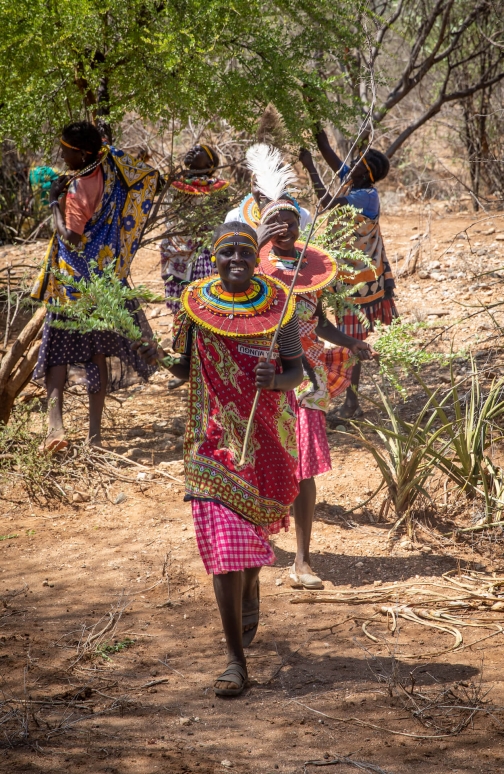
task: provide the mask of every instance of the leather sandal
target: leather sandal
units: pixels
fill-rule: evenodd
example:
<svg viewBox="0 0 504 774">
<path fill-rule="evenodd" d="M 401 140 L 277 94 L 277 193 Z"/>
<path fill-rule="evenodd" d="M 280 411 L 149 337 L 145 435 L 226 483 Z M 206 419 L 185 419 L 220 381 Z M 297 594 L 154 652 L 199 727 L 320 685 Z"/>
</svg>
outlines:
<svg viewBox="0 0 504 774">
<path fill-rule="evenodd" d="M 231 662 L 227 667 L 220 677 L 218 677 L 214 684 L 214 691 L 216 696 L 226 696 L 230 697 L 239 696 L 248 685 L 248 676 L 246 668 L 237 662 Z M 228 682 L 230 686 L 235 686 L 231 688 L 216 688 L 216 682 Z"/>
<path fill-rule="evenodd" d="M 68 441 L 65 439 L 53 439 L 39 445 L 38 450 L 39 454 L 44 454 L 52 452 L 57 452 L 62 450 L 68 448 Z"/>
</svg>

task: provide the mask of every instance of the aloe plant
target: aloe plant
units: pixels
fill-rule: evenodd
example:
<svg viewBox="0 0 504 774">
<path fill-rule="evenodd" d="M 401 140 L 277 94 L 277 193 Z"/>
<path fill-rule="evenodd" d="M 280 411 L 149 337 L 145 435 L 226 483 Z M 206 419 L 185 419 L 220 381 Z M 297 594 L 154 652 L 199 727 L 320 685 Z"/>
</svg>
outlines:
<svg viewBox="0 0 504 774">
<path fill-rule="evenodd" d="M 388 502 L 393 505 L 397 518 L 394 530 L 405 520 L 411 535 L 411 511 L 420 494 L 429 497 L 424 485 L 434 469 L 438 469 L 469 498 L 481 497 L 484 504 L 484 515 L 479 524 L 493 525 L 499 523 L 504 509 L 504 470 L 493 463 L 486 451 L 491 442 L 499 439 L 495 437 L 496 421 L 504 415 L 504 380 L 494 381 L 484 397 L 473 359 L 469 390 L 465 397 L 461 392 L 462 382 L 458 382 L 451 368 L 451 385 L 444 396 L 440 398 L 440 388 L 433 390 L 427 386 L 417 371 L 415 377 L 426 393 L 426 401 L 413 424 L 401 418 L 385 392 L 375 383 L 380 402 L 370 401 L 379 408 L 385 409 L 388 419 L 387 425 L 376 425 L 368 421 L 356 423 L 363 442 L 375 458 L 388 490 Z M 365 428 L 371 429 L 382 440 L 379 447 L 364 434 Z M 449 417 L 452 410 L 455 417 Z"/>
<path fill-rule="evenodd" d="M 435 455 L 436 466 L 468 496 L 484 495 L 487 516 L 494 507 L 496 487 L 492 481 L 499 473 L 499 469 L 494 466 L 486 452 L 492 441 L 496 426 L 495 422 L 504 415 L 504 380 L 493 380 L 487 395 L 483 396 L 477 368 L 471 357 L 470 387 L 465 398 L 461 395 L 461 386 L 465 380 L 457 382 L 452 366 L 450 370 L 451 387 L 441 401 L 437 401 L 436 394 L 425 383 L 418 373 L 415 377 L 431 401 L 435 415 L 441 424 L 445 440 L 443 451 L 436 450 Z M 453 409 L 455 419 L 450 419 L 447 412 L 448 406 Z"/>
<path fill-rule="evenodd" d="M 362 441 L 372 454 L 380 470 L 388 491 L 388 504 L 392 504 L 397 518 L 392 531 L 393 533 L 405 520 L 409 536 L 412 532 L 411 514 L 414 505 L 420 494 L 431 499 L 424 485 L 436 466 L 436 448 L 443 428 L 434 429 L 435 413 L 428 416 L 435 399 L 435 392 L 428 400 L 421 410 L 415 422 L 411 423 L 401 418 L 384 390 L 375 382 L 375 386 L 382 403 L 370 400 L 375 405 L 385 409 L 390 426 L 374 424 L 367 420 L 352 423 L 357 427 Z M 381 442 L 380 447 L 364 433 L 365 429 L 370 430 L 378 436 Z M 426 418 L 425 426 L 421 426 Z"/>
</svg>

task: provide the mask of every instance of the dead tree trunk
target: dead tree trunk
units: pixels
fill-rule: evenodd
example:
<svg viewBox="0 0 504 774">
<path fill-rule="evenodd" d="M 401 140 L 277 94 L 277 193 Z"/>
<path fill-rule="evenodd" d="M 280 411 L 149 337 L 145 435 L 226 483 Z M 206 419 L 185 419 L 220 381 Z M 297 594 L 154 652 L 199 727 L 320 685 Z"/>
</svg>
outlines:
<svg viewBox="0 0 504 774">
<path fill-rule="evenodd" d="M 46 311 L 45 307 L 41 307 L 33 316 L 14 342 L 7 350 L 0 364 L 0 422 L 7 424 L 15 399 L 30 380 L 37 360 L 42 332 L 42 327 Z"/>
</svg>

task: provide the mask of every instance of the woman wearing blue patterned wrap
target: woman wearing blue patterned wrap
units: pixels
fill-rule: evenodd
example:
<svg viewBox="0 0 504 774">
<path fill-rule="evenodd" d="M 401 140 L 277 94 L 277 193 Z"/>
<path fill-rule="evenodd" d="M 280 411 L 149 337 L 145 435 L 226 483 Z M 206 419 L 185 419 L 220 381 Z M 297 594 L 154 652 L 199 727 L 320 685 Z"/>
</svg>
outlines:
<svg viewBox="0 0 504 774">
<path fill-rule="evenodd" d="M 62 411 L 65 381 L 87 383 L 90 408 L 89 443 L 101 443 L 101 420 L 106 392 L 126 386 L 132 382 L 132 371 L 145 380 L 151 371 L 132 349 L 125 338 L 117 334 L 103 331 L 84 334 L 52 328 L 50 324 L 54 316 L 50 306 L 72 303 L 75 297 L 72 288 L 62 280 L 62 275 L 78 278 L 88 278 L 113 263 L 117 277 L 126 282 L 144 224 L 150 211 L 157 184 L 158 173 L 142 162 L 131 158 L 122 151 L 102 144 L 101 137 L 96 127 L 87 122 L 78 122 L 64 128 L 60 142 L 63 158 L 71 172 L 52 183 L 50 194 L 50 206 L 53 212 L 55 233 L 50 243 L 43 267 L 32 291 L 32 297 L 45 303 L 49 308 L 34 378 L 45 378 L 49 404 L 49 429 L 42 450 L 57 450 L 65 447 Z M 146 318 L 135 312 L 136 323 L 148 334 Z"/>
</svg>

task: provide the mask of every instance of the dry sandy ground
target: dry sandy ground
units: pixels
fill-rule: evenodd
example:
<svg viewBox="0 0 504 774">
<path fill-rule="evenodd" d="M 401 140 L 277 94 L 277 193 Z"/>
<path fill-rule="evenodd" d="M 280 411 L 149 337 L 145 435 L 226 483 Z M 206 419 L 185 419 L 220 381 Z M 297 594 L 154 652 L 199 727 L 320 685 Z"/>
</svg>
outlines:
<svg viewBox="0 0 504 774">
<path fill-rule="evenodd" d="M 91 487 L 86 477 L 74 479 L 81 503 L 38 502 L 7 482 L 2 483 L 0 546 L 0 669 L 0 771 L 20 773 L 215 774 L 229 770 L 247 774 L 299 774 L 319 770 L 307 761 L 325 763 L 324 771 L 342 774 L 357 770 L 346 763 L 329 764 L 338 755 L 396 774 L 502 772 L 504 764 L 503 634 L 477 643 L 488 631 L 464 629 L 464 648 L 450 652 L 451 635 L 403 621 L 395 635 L 388 630 L 378 604 L 292 604 L 311 595 L 290 590 L 288 572 L 295 550 L 294 531 L 275 537 L 276 565 L 262 570 L 261 626 L 248 655 L 252 685 L 238 700 L 215 699 L 211 684 L 224 664 L 224 644 L 210 579 L 205 575 L 195 544 L 189 505 L 184 503 L 181 484 L 148 473 L 133 483 L 98 476 Z M 475 568 L 489 572 L 503 567 L 500 536 L 454 541 L 443 536 L 455 523 L 468 525 L 472 512 L 461 502 L 445 501 L 442 490 L 432 492 L 438 508 L 426 514 L 413 542 L 401 539 L 390 547 L 386 537 L 391 524 L 377 521 L 382 497 L 348 514 L 380 481 L 376 466 L 356 437 L 338 432 L 334 421 L 328 423 L 334 470 L 319 478 L 312 562 L 328 591 L 379 589 L 397 581 L 392 601 L 402 603 L 404 581 L 427 585 L 449 570 Z M 477 219 L 439 211 L 433 211 L 420 265 L 425 274 L 399 281 L 397 304 L 404 317 L 449 326 L 463 315 L 462 305 L 499 300 L 502 284 L 497 275 L 479 278 L 474 275 L 504 266 L 503 219 L 484 220 L 469 229 L 470 239 L 455 237 Z M 155 469 L 164 461 L 164 469 L 180 475 L 181 440 L 186 408 L 186 390 L 167 393 L 167 374 L 157 374 L 148 386 L 133 388 L 106 402 L 105 446 Z M 438 705 L 424 726 L 402 705 L 407 698 L 393 682 L 413 672 L 416 691 L 432 696 L 448 686 L 459 692 L 479 685 L 482 698 L 468 728 L 456 736 L 438 736 L 431 723 L 446 722 L 446 711 Z M 401 261 L 430 221 L 425 210 L 383 219 L 383 230 L 391 262 Z M 481 350 L 495 344 L 493 323 L 485 313 L 444 333 L 443 347 L 456 332 L 456 345 Z M 159 289 L 157 253 L 145 250 L 137 257 L 133 277 Z M 84 437 L 86 410 L 81 395 L 69 397 L 67 423 L 75 440 Z M 122 611 L 118 624 L 100 639 L 109 649 L 88 657 L 81 646 Z M 485 355 L 495 373 L 504 373 L 499 349 Z M 152 327 L 169 333 L 169 317 L 153 316 Z M 377 643 L 364 636 L 362 622 L 376 615 L 369 631 L 379 636 Z M 418 396 L 413 395 L 403 410 L 414 411 Z M 21 255 L 4 249 L 2 262 Z M 435 369 L 430 372 L 431 383 L 444 376 Z M 492 620 L 504 622 L 502 613 L 494 613 Z"/>
</svg>

